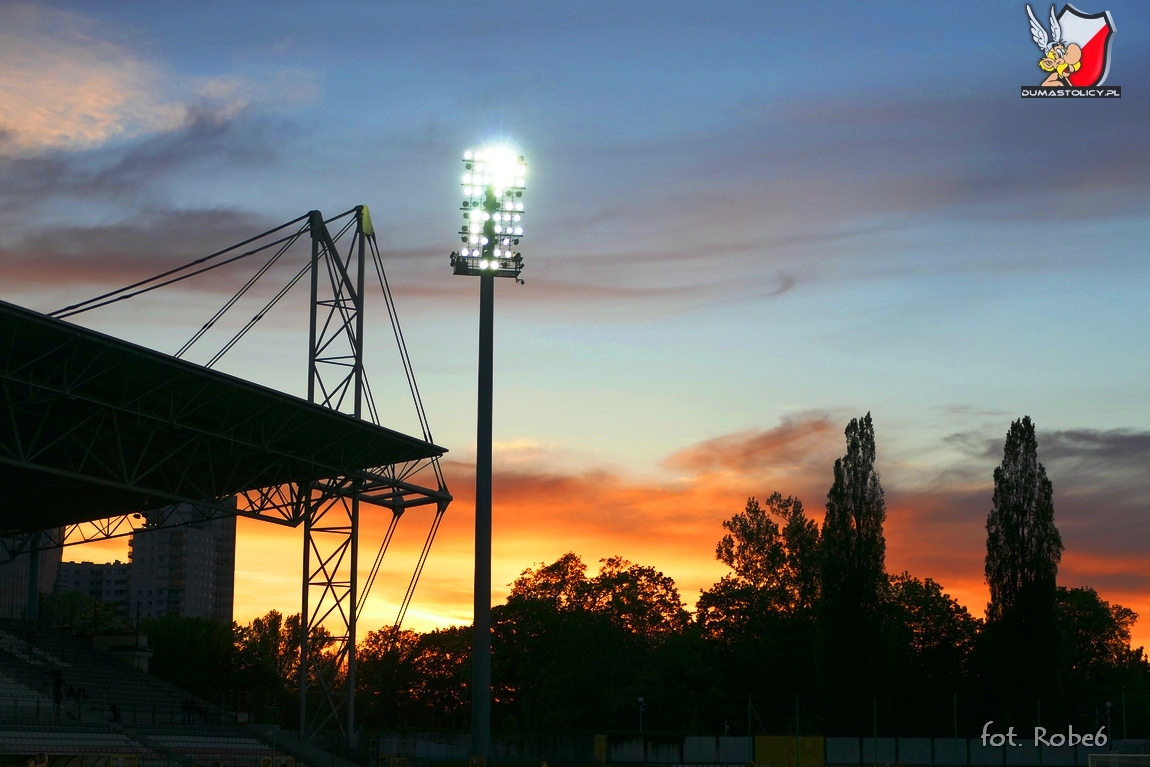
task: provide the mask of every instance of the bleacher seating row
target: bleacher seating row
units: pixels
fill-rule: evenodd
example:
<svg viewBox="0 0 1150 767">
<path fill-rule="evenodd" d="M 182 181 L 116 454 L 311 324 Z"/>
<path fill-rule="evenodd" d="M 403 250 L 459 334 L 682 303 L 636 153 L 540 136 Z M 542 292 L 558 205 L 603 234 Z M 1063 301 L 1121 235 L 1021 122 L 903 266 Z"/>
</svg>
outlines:
<svg viewBox="0 0 1150 767">
<path fill-rule="evenodd" d="M 49 755 L 64 754 L 106 755 L 111 754 L 136 754 L 144 756 L 161 756 L 154 751 L 121 733 L 89 732 L 64 732 L 57 730 L 46 730 L 6 731 L 0 730 L 0 754 L 33 754 L 42 752 Z"/>
<path fill-rule="evenodd" d="M 63 631 L 37 628 L 32 656 L 27 653 L 27 641 L 15 639 L 26 632 L 17 620 L 0 620 L 0 673 L 50 702 L 52 691 L 52 672 L 58 670 L 65 685 L 75 689 L 83 688 L 88 702 L 104 707 L 114 702 L 126 718 L 131 711 L 139 721 L 158 722 L 180 721 L 183 702 L 188 698 L 188 693 L 149 674 L 134 669 L 108 654 L 95 650 L 87 638 L 75 636 Z M 208 702 L 198 701 L 201 710 L 207 711 L 215 709 Z M 0 692 L 0 715 L 4 704 L 4 694 Z M 73 710 L 76 703 L 69 701 Z"/>
<path fill-rule="evenodd" d="M 189 759 L 197 765 L 214 765 L 219 763 L 232 767 L 273 767 L 273 754 L 275 767 L 295 767 L 295 761 L 253 738 L 230 734 L 182 734 L 162 733 L 136 736 L 149 740 L 150 746 L 119 732 L 42 730 L 28 729 L 24 730 L 0 730 L 0 755 L 26 755 L 44 753 L 50 757 L 134 755 L 140 767 L 152 765 L 171 765 L 180 758 Z"/>
<path fill-rule="evenodd" d="M 0 619 L 0 767 L 7 764 L 6 757 L 48 753 L 51 767 L 114 767 L 117 760 L 125 767 L 135 758 L 137 767 L 213 767 L 217 762 L 227 767 L 296 767 L 294 760 L 237 727 L 215 723 L 222 719 L 218 708 L 92 647 L 90 638 L 37 625 L 29 647 L 28 624 L 11 619 Z M 53 679 L 57 672 L 67 691 L 57 720 L 53 695 Z M 189 718 L 187 711 L 190 700 L 199 713 Z M 83 707 L 75 693 L 83 689 Z"/>
<path fill-rule="evenodd" d="M 51 699 L 40 694 L 26 686 L 0 673 L 0 707 L 12 700 L 16 700 L 20 706 L 27 707 L 35 706 L 37 702 L 47 710 L 50 710 L 52 703 Z"/>
<path fill-rule="evenodd" d="M 80 754 L 61 754 L 48 757 L 47 767 L 183 767 L 171 759 L 156 757 L 142 756 L 138 754 L 114 754 L 102 755 Z M 5 755 L 0 755 L 0 767 L 26 767 L 28 759 L 34 759 L 37 755 Z"/>
<path fill-rule="evenodd" d="M 272 749 L 255 739 L 243 737 L 210 735 L 156 734 L 151 737 L 153 741 L 177 753 L 194 757 L 205 757 L 225 755 L 229 757 L 253 757 L 272 756 Z"/>
<path fill-rule="evenodd" d="M 63 670 L 70 665 L 45 651 L 33 642 L 30 654 L 27 640 L 21 640 L 6 631 L 0 630 L 0 648 L 31 665 Z"/>
</svg>

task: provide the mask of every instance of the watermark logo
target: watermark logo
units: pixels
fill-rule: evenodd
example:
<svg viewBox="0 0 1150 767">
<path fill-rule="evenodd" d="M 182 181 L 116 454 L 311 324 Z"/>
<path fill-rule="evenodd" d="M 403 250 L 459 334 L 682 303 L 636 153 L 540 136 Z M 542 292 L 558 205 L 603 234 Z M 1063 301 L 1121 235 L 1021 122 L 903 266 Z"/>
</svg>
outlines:
<svg viewBox="0 0 1150 767">
<path fill-rule="evenodd" d="M 1049 30 L 1039 21 L 1028 3 L 1025 7 L 1029 20 L 1031 37 L 1042 53 L 1037 66 L 1045 77 L 1038 86 L 1021 86 L 1022 98 L 1045 97 L 1098 97 L 1121 98 L 1121 86 L 1104 86 L 1111 64 L 1111 45 L 1115 27 L 1109 11 L 1087 14 L 1066 3 L 1058 13 L 1052 4 L 1049 15 Z"/>
<path fill-rule="evenodd" d="M 1097 732 L 1076 733 L 1071 725 L 1066 733 L 1057 732 L 1048 734 L 1048 729 L 1041 727 L 1034 727 L 1034 746 L 1065 747 L 1083 746 L 1088 747 L 1102 747 L 1108 743 L 1108 737 L 1105 732 L 1105 726 L 1100 727 Z M 1016 739 L 1020 736 L 1011 725 L 1005 733 L 991 733 L 990 728 L 993 723 L 993 720 L 985 722 L 981 735 L 982 746 L 998 747 L 1005 746 L 1020 747 L 1024 744 Z"/>
</svg>

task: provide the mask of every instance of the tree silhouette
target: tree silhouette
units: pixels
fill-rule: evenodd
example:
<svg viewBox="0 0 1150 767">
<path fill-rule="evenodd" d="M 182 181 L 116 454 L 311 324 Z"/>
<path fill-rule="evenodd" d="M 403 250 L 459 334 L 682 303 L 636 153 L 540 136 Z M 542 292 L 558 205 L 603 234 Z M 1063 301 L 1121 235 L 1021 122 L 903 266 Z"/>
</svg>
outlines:
<svg viewBox="0 0 1150 767">
<path fill-rule="evenodd" d="M 978 633 L 982 623 L 954 598 L 944 592 L 940 584 L 929 578 L 920 580 L 905 572 L 891 578 L 886 620 L 894 653 L 894 666 L 891 681 L 893 714 L 902 731 L 948 732 L 953 723 L 953 695 L 966 697 L 970 690 L 971 671 Z"/>
<path fill-rule="evenodd" d="M 1131 648 L 1131 629 L 1138 618 L 1137 613 L 1126 607 L 1104 601 L 1093 588 L 1068 588 L 1058 587 L 1056 595 L 1056 607 L 1062 640 L 1063 680 L 1070 695 L 1087 696 L 1091 686 L 1099 682 L 1114 688 L 1131 687 L 1130 677 L 1147 664 L 1143 648 Z"/>
<path fill-rule="evenodd" d="M 1017 698 L 1024 691 L 1027 698 L 1052 695 L 1058 688 L 1059 664 L 1059 642 L 1056 611 L 1056 578 L 1064 544 L 1054 522 L 1053 487 L 1037 457 L 1037 441 L 1033 421 L 1027 416 L 1012 423 L 1006 438 L 1001 465 L 994 472 L 993 505 L 987 519 L 987 545 L 985 573 L 991 599 L 987 609 L 987 640 L 990 676 L 996 680 L 1000 701 L 1009 708 L 1028 705 Z"/>
<path fill-rule="evenodd" d="M 633 635 L 654 638 L 680 631 L 688 624 L 689 617 L 673 579 L 651 567 L 635 564 L 616 556 L 601 560 L 599 574 L 588 582 L 589 608 L 592 612 L 608 616 L 613 623 Z"/>
<path fill-rule="evenodd" d="M 962 684 L 974 647 L 977 634 L 982 622 L 951 596 L 943 592 L 941 585 L 929 578 L 920 580 L 906 572 L 891 578 L 890 601 L 892 623 L 901 634 L 897 639 L 915 683 L 925 686 L 939 687 L 948 696 Z"/>
<path fill-rule="evenodd" d="M 845 431 L 847 453 L 834 463 L 834 481 L 828 493 L 827 510 L 822 529 L 821 594 L 818 611 L 817 656 L 820 680 L 830 699 L 832 719 L 841 726 L 854 726 L 865 719 L 863 702 L 886 693 L 890 660 L 883 618 L 888 583 L 885 568 L 885 540 L 883 534 L 885 501 L 878 474 L 874 467 L 876 452 L 873 423 L 869 413 L 861 419 L 852 419 Z"/>
<path fill-rule="evenodd" d="M 747 695 L 761 695 L 764 690 L 786 691 L 785 695 L 758 699 L 762 717 L 789 717 L 793 707 L 790 693 L 813 688 L 814 606 L 818 591 L 819 530 L 817 524 L 806 517 L 800 500 L 774 492 L 762 504 L 750 497 L 743 511 L 722 522 L 726 532 L 716 547 L 716 557 L 733 570 L 701 595 L 696 606 L 696 624 L 707 646 L 727 701 L 723 719 L 740 719 L 739 710 L 745 711 Z"/>
<path fill-rule="evenodd" d="M 818 550 L 820 538 L 817 524 L 805 516 L 802 501 L 775 491 L 766 501 L 765 509 L 754 497 L 748 499 L 745 510 L 722 523 L 727 532 L 716 545 L 716 558 L 731 567 L 738 585 L 751 587 L 761 592 L 782 609 L 790 611 L 809 609 L 815 604 L 818 591 Z M 782 528 L 772 519 L 772 515 L 784 521 Z"/>
<path fill-rule="evenodd" d="M 403 629 L 396 630 L 392 625 L 368 632 L 365 639 L 357 645 L 357 717 L 376 726 L 395 727 L 411 721 L 420 713 L 422 691 L 415 671 L 414 656 L 420 649 L 421 635 L 413 630 Z M 459 680 L 462 685 L 466 680 Z"/>
<path fill-rule="evenodd" d="M 1053 490 L 1043 465 L 1038 462 L 1035 428 L 1029 416 L 1013 422 L 1007 435 L 1002 463 L 994 472 L 993 507 L 987 518 L 987 548 L 985 571 L 991 597 L 987 615 L 990 621 L 1000 621 L 1025 608 L 1031 594 L 1037 592 L 1053 606 L 1055 582 L 1063 548 L 1060 534 L 1054 523 Z"/>
</svg>

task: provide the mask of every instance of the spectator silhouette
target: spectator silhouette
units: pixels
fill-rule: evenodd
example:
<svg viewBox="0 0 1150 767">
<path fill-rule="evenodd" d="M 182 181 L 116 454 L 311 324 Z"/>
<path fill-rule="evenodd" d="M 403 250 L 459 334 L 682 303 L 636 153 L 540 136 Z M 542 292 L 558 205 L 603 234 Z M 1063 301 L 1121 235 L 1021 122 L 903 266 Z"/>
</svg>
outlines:
<svg viewBox="0 0 1150 767">
<path fill-rule="evenodd" d="M 196 703 L 194 697 L 188 696 L 181 702 L 182 716 L 182 722 L 186 724 L 190 724 L 195 722 L 196 712 Z"/>
<path fill-rule="evenodd" d="M 61 672 L 57 669 L 52 672 L 52 690 L 54 714 L 55 720 L 59 721 L 61 714 L 61 708 L 64 698 L 64 690 Z"/>
</svg>

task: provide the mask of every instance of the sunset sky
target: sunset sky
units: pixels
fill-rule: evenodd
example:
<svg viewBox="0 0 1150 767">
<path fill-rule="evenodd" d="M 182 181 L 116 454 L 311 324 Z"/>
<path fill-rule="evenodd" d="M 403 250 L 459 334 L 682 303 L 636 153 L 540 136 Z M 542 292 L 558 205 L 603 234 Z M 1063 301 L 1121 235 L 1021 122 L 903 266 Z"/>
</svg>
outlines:
<svg viewBox="0 0 1150 767">
<path fill-rule="evenodd" d="M 1137 642 L 1150 644 L 1150 261 L 1150 69 L 1150 4 L 1110 0 L 1082 11 L 1110 10 L 1117 29 L 1108 84 L 1123 86 L 1122 99 L 1019 99 L 1019 86 L 1042 82 L 1023 2 L 555 3 L 0 3 L 0 299 L 46 312 L 224 247 L 316 208 L 333 215 L 360 203 L 370 206 L 436 442 L 450 449 L 445 467 L 454 497 L 406 623 L 416 629 L 470 622 L 478 281 L 452 276 L 446 255 L 458 245 L 460 152 L 491 141 L 512 142 L 529 160 L 524 284 L 496 286 L 494 600 L 523 569 L 574 550 L 590 565 L 614 554 L 671 574 L 689 604 L 725 572 L 713 556 L 723 520 L 773 490 L 798 496 L 819 520 L 848 420 L 872 412 L 887 503 L 888 570 L 933 578 L 981 617 L 987 597 L 982 570 L 992 479 L 1011 420 L 1033 416 L 1066 550 L 1058 579 L 1138 610 Z M 255 267 L 77 317 L 78 323 L 171 353 L 178 349 Z M 298 609 L 301 532 L 240 521 L 235 618 Z M 219 369 L 299 395 L 305 393 L 306 297 L 300 289 L 224 359 Z M 369 295 L 368 368 L 388 426 L 418 434 L 381 299 Z M 366 610 L 368 629 L 392 621 L 429 519 L 412 511 Z M 297 259 L 229 318 L 237 328 L 303 263 Z M 65 560 L 125 558 L 125 542 L 69 548 Z M 385 520 L 366 522 L 360 561 L 370 562 Z M 205 362 L 229 334 L 220 332 L 191 356 Z"/>
</svg>

